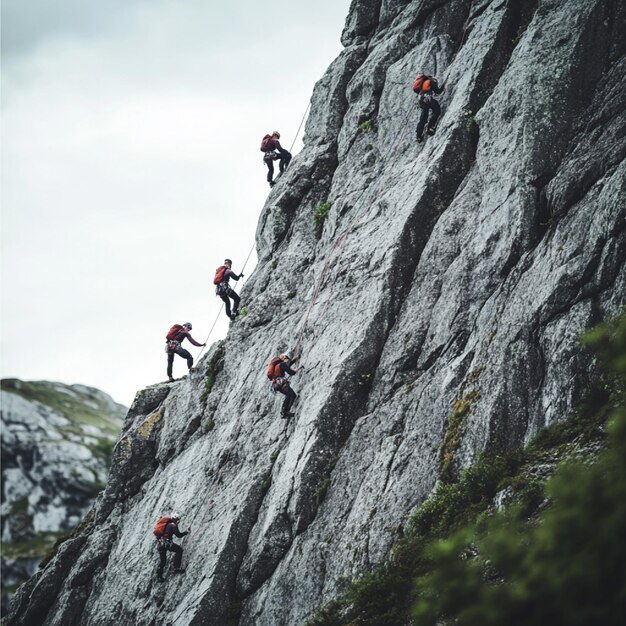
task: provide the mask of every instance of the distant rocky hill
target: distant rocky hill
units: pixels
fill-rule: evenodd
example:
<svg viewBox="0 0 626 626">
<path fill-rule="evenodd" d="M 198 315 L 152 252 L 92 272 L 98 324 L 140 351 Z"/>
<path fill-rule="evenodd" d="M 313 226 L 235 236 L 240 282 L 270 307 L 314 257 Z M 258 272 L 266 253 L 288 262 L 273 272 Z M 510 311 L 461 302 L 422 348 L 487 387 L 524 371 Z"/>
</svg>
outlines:
<svg viewBox="0 0 626 626">
<path fill-rule="evenodd" d="M 123 417 L 127 409 L 99 390 L 81 385 L 68 385 L 52 382 L 27 382 L 15 379 L 2 380 L 1 409 L 2 492 L 1 499 L 2 527 L 2 608 L 4 613 L 8 598 L 19 585 L 34 573 L 40 560 L 58 538 L 74 528 L 87 512 L 97 493 L 104 488 L 110 463 L 112 449 L 120 429 Z"/>
</svg>

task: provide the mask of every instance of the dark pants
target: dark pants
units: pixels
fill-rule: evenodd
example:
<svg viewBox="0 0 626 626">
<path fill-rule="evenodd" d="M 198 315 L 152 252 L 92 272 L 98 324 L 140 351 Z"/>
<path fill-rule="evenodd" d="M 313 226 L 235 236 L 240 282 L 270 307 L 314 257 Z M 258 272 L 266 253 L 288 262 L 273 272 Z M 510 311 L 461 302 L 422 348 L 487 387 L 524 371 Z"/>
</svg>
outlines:
<svg viewBox="0 0 626 626">
<path fill-rule="evenodd" d="M 297 395 L 287 382 L 276 390 L 286 396 L 283 402 L 282 413 L 284 415 L 289 412 L 291 407 L 296 399 Z"/>
<path fill-rule="evenodd" d="M 420 103 L 421 112 L 419 120 L 417 125 L 416 132 L 417 137 L 422 137 L 425 125 L 428 121 L 428 129 L 434 130 L 435 127 L 441 112 L 440 106 L 436 100 L 432 99 L 427 103 Z M 429 122 L 428 120 L 429 113 L 432 110 L 432 115 Z"/>
<path fill-rule="evenodd" d="M 291 153 L 281 148 L 282 149 L 277 149 L 279 156 L 279 169 L 280 173 L 283 173 L 289 164 L 292 157 Z M 274 169 L 273 161 L 274 159 L 270 152 L 264 157 L 264 161 L 268 168 L 267 181 L 271 183 L 273 181 Z"/>
<path fill-rule="evenodd" d="M 186 349 L 180 348 L 174 352 L 169 352 L 167 355 L 168 359 L 167 372 L 168 377 L 172 377 L 173 363 L 174 359 L 174 355 L 177 354 L 187 360 L 187 364 L 189 369 L 191 369 L 193 365 L 193 357 Z"/>
<path fill-rule="evenodd" d="M 219 296 L 225 304 L 225 308 L 227 316 L 231 318 L 231 309 L 230 298 L 232 298 L 234 306 L 233 309 L 233 313 L 236 315 L 238 312 L 240 302 L 240 298 L 236 292 L 232 288 L 228 287 L 220 287 L 219 292 Z"/>
<path fill-rule="evenodd" d="M 166 563 L 167 555 L 167 551 L 174 552 L 174 561 L 173 563 L 174 569 L 180 568 L 182 560 L 183 552 L 182 547 L 171 542 L 166 549 L 158 550 L 160 561 L 159 566 L 157 572 L 158 577 L 162 577 L 163 573 Z"/>
</svg>

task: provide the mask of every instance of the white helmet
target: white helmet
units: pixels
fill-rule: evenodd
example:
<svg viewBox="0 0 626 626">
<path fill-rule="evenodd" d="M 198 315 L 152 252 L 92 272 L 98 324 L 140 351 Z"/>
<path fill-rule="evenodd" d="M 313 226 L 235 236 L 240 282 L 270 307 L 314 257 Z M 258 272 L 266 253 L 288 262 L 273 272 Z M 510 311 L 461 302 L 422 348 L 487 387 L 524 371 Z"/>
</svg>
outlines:
<svg viewBox="0 0 626 626">
<path fill-rule="evenodd" d="M 171 519 L 180 520 L 180 515 L 178 513 L 172 512 L 170 516 Z"/>
</svg>

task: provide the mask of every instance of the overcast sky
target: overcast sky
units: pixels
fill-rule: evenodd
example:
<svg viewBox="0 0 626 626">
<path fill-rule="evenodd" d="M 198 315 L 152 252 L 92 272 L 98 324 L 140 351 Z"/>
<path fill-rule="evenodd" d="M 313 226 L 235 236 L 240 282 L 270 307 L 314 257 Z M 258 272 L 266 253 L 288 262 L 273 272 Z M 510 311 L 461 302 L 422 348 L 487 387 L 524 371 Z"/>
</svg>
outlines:
<svg viewBox="0 0 626 626">
<path fill-rule="evenodd" d="M 278 128 L 283 145 L 290 147 L 315 83 L 341 49 L 339 40 L 350 0 L 240 0 L 233 2 L 199 0 L 2 0 L 2 296 L 1 377 L 56 380 L 97 386 L 128 406 L 138 388 L 165 379 L 164 335 L 172 323 L 193 321 L 193 337 L 203 342 L 221 304 L 211 284 L 214 271 L 226 255 L 234 260 L 233 269 L 238 272 L 254 241 L 257 220 L 268 191 L 259 145 L 264 133 Z M 227 322 L 225 315 L 211 341 L 225 335 Z M 174 376 L 185 374 L 184 361 L 176 356 Z M 253 254 L 246 275 L 257 262 Z"/>
</svg>

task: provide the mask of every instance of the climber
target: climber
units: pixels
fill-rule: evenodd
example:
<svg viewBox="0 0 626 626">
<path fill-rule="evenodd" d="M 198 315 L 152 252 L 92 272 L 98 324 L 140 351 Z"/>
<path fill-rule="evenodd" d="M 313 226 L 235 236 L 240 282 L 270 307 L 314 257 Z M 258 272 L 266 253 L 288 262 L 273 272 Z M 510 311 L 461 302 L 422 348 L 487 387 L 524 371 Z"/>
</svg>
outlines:
<svg viewBox="0 0 626 626">
<path fill-rule="evenodd" d="M 281 418 L 285 419 L 295 416 L 290 410 L 297 396 L 291 387 L 286 375 L 295 375 L 303 368 L 291 369 L 289 365 L 291 361 L 290 355 L 282 354 L 278 357 L 274 357 L 270 362 L 268 366 L 267 375 L 271 382 L 273 392 L 277 392 L 282 393 L 285 397 L 282 408 Z"/>
<path fill-rule="evenodd" d="M 271 188 L 276 184 L 273 180 L 274 169 L 273 160 L 279 160 L 279 170 L 282 175 L 289 164 L 292 157 L 291 153 L 287 150 L 283 149 L 279 141 L 281 134 L 277 131 L 273 131 L 272 135 L 265 135 L 261 144 L 261 151 L 264 152 L 263 161 L 268 167 L 267 180 Z"/>
<path fill-rule="evenodd" d="M 434 99 L 433 94 L 439 94 L 443 92 L 444 86 L 440 87 L 435 77 L 419 73 L 416 78 L 413 85 L 413 91 L 418 94 L 418 104 L 421 111 L 420 117 L 416 129 L 416 139 L 419 144 L 423 141 L 423 136 L 424 128 L 427 124 L 427 134 L 434 135 L 437 122 L 441 112 L 440 104 Z M 432 110 L 432 114 L 429 121 L 429 114 Z"/>
<path fill-rule="evenodd" d="M 172 374 L 174 355 L 177 354 L 187 360 L 188 369 L 190 373 L 193 371 L 193 357 L 187 350 L 183 349 L 181 345 L 186 337 L 194 346 L 202 347 L 206 345 L 196 342 L 191 336 L 189 332 L 192 328 L 192 324 L 188 322 L 182 325 L 176 324 L 172 326 L 166 336 L 166 345 L 165 350 L 168 356 L 167 374 L 170 383 L 174 381 Z"/>
<path fill-rule="evenodd" d="M 157 580 L 163 583 L 163 572 L 166 564 L 167 556 L 167 550 L 175 553 L 173 566 L 174 565 L 174 573 L 183 573 L 184 569 L 181 566 L 183 551 L 182 547 L 173 542 L 173 537 L 183 537 L 190 533 L 189 527 L 185 532 L 180 532 L 178 526 L 180 515 L 173 513 L 168 517 L 163 517 L 159 519 L 154 529 L 154 533 L 157 538 L 156 548 L 158 552 L 160 560 L 157 572 Z"/>
<path fill-rule="evenodd" d="M 225 259 L 224 264 L 218 267 L 215 272 L 214 283 L 216 286 L 216 294 L 224 301 L 227 316 L 232 320 L 236 318 L 239 312 L 240 297 L 229 285 L 230 278 L 237 281 L 244 276 L 243 272 L 238 275 L 232 271 L 232 261 L 229 259 Z M 231 309 L 230 298 L 233 298 L 233 310 L 231 315 Z"/>
</svg>

